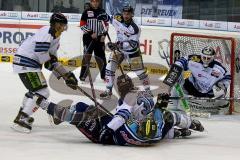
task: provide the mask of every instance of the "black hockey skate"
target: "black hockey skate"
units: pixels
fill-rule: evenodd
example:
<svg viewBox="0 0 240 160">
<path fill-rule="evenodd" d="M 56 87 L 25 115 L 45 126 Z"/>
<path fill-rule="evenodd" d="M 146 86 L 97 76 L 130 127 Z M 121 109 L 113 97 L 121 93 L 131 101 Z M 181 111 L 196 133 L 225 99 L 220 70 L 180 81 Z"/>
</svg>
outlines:
<svg viewBox="0 0 240 160">
<path fill-rule="evenodd" d="M 201 132 L 205 131 L 204 130 L 204 128 L 200 121 L 199 121 L 195 119 L 193 119 L 191 124 L 190 129 Z"/>
<path fill-rule="evenodd" d="M 21 109 L 20 110 L 17 116 L 14 120 L 14 126 L 13 124 L 12 129 L 17 130 L 15 131 L 26 133 L 30 133 L 32 129 L 32 123 L 34 122 L 34 118 L 33 117 L 29 117 L 26 113 L 22 112 Z"/>
<path fill-rule="evenodd" d="M 174 138 L 185 137 L 190 136 L 191 135 L 191 131 L 188 129 L 180 129 L 174 128 Z"/>
</svg>

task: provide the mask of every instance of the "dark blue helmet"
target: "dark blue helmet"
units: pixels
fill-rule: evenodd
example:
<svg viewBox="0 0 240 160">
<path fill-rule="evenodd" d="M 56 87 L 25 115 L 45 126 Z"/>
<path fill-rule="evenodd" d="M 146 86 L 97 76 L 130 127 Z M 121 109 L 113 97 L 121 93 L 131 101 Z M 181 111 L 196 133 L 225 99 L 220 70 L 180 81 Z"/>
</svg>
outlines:
<svg viewBox="0 0 240 160">
<path fill-rule="evenodd" d="M 124 6 L 122 10 L 122 12 L 129 12 L 134 13 L 134 9 L 129 5 L 128 6 Z"/>
<path fill-rule="evenodd" d="M 68 22 L 67 18 L 61 13 L 53 13 L 50 19 L 50 24 L 53 24 L 57 22 L 60 23 L 67 24 Z"/>
</svg>

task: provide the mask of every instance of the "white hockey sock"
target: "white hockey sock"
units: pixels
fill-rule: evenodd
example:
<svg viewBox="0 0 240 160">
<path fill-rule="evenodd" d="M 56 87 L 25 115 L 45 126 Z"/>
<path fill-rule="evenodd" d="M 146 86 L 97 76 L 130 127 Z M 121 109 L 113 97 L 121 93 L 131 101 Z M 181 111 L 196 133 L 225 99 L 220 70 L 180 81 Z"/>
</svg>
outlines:
<svg viewBox="0 0 240 160">
<path fill-rule="evenodd" d="M 23 112 L 30 116 L 35 112 L 38 110 L 38 106 L 36 104 L 35 100 L 31 98 L 27 98 L 29 99 L 26 99 L 25 103 L 24 103 L 22 112 Z"/>
</svg>

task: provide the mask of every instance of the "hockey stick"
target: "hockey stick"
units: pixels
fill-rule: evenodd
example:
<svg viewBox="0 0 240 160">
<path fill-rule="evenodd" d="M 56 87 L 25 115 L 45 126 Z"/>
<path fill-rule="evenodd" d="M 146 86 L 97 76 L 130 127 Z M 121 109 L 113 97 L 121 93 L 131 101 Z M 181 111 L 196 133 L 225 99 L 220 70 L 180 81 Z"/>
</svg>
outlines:
<svg viewBox="0 0 240 160">
<path fill-rule="evenodd" d="M 216 98 L 200 97 L 196 97 L 188 96 L 190 97 L 186 96 L 188 97 L 169 97 L 170 99 L 179 100 L 183 99 L 190 100 L 219 100 L 232 101 L 230 100 L 236 101 L 240 101 L 240 98 L 235 98 L 231 97 L 233 98 L 230 97 Z"/>
<path fill-rule="evenodd" d="M 97 105 L 100 109 L 101 107 L 101 110 L 105 111 L 108 115 L 112 116 L 114 115 L 103 106 L 98 102 L 94 100 L 95 99 L 80 87 L 78 86 L 77 85 L 77 89 L 81 92 L 87 97 L 94 102 L 96 102 Z"/>
<path fill-rule="evenodd" d="M 98 104 L 96 99 L 96 95 L 95 90 L 93 84 L 92 75 L 91 77 L 90 67 L 88 67 L 88 75 L 91 88 L 92 94 L 93 97 L 92 97 L 96 107 L 97 107 L 97 114 L 100 125 L 101 129 L 102 128 L 101 117 L 100 119 Z"/>
<path fill-rule="evenodd" d="M 83 59 L 84 59 L 90 48 L 93 44 L 94 39 L 93 41 L 92 39 L 91 41 L 85 51 L 84 50 Z M 87 64 L 86 68 L 87 66 L 87 68 L 83 76 L 84 77 L 86 77 L 86 74 L 88 74 L 88 69 L 89 71 L 90 64 Z M 90 59 L 89 63 L 91 61 Z M 82 65 L 83 67 L 83 64 Z"/>
<path fill-rule="evenodd" d="M 90 95 L 81 88 L 78 86 L 77 85 L 77 89 L 83 93 L 83 94 L 89 98 L 94 102 L 96 107 L 98 108 L 98 106 L 109 115 L 112 116 L 112 114 L 103 106 L 99 103 L 97 102 L 96 97 L 95 88 L 94 90 L 93 82 L 90 70 L 90 66 L 88 63 L 87 68 L 87 72 L 89 79 L 90 84 L 92 93 L 93 96 Z M 87 48 L 84 53 L 84 55 L 88 52 L 93 43 L 94 40 L 92 40 Z M 100 121 L 99 112 L 99 110 L 97 114 L 98 114 L 98 117 Z M 86 73 L 85 71 L 85 73 L 84 76 Z"/>
<path fill-rule="evenodd" d="M 111 42 L 112 44 L 112 41 L 109 34 L 106 26 L 105 25 L 104 21 L 102 21 L 102 25 L 105 31 L 103 34 L 106 35 L 110 43 Z M 114 56 L 115 56 L 118 63 L 117 62 L 119 69 L 120 67 L 120 70 L 123 76 L 124 74 L 123 69 L 119 62 L 117 54 L 115 49 L 113 50 Z"/>
<path fill-rule="evenodd" d="M 102 127 L 101 122 L 101 118 L 100 118 L 98 105 L 97 103 L 95 90 L 93 84 L 93 82 L 90 69 L 90 64 L 87 64 L 87 71 L 89 80 L 92 93 L 93 102 L 95 103 L 95 107 L 97 107 L 97 114 L 100 124 L 101 128 Z M 87 54 L 89 50 L 92 45 L 94 40 L 92 40 L 89 45 L 84 54 Z"/>
<path fill-rule="evenodd" d="M 189 114 L 190 112 L 190 107 L 188 101 L 185 99 L 180 99 L 181 101 L 181 103 L 185 111 L 185 112 Z M 177 92 L 180 97 L 184 97 L 184 93 L 179 83 L 177 82 L 174 87 L 175 87 L 175 88 Z M 170 62 L 169 62 L 166 54 L 162 47 L 163 46 L 160 46 L 161 48 L 166 61 L 169 67 L 171 66 Z"/>
</svg>

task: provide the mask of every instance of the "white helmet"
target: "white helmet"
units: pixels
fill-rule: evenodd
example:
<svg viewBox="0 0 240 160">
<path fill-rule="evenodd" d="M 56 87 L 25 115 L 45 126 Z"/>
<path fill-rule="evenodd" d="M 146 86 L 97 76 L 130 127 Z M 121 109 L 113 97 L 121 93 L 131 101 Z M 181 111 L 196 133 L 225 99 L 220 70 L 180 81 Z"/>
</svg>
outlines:
<svg viewBox="0 0 240 160">
<path fill-rule="evenodd" d="M 203 47 L 201 55 L 201 59 L 203 63 L 204 68 L 205 67 L 209 67 L 208 66 L 214 59 L 215 54 L 216 54 L 215 50 L 211 47 L 208 46 L 204 48 Z"/>
</svg>

